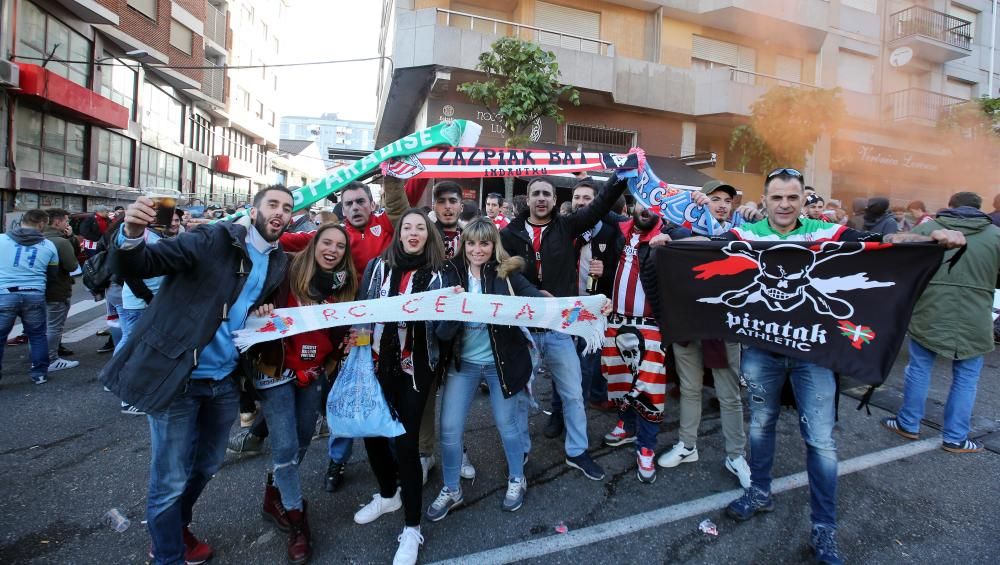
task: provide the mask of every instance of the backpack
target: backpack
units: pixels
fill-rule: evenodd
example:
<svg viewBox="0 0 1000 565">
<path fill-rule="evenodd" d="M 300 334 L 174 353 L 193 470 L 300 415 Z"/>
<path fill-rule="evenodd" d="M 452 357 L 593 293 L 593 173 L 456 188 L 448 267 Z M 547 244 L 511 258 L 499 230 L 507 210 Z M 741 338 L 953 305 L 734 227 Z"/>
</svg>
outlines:
<svg viewBox="0 0 1000 565">
<path fill-rule="evenodd" d="M 110 286 L 113 276 L 108 263 L 107 251 L 100 251 L 85 261 L 82 268 L 83 273 L 82 277 L 82 281 L 85 287 L 92 292 L 97 293 L 103 292 Z"/>
</svg>

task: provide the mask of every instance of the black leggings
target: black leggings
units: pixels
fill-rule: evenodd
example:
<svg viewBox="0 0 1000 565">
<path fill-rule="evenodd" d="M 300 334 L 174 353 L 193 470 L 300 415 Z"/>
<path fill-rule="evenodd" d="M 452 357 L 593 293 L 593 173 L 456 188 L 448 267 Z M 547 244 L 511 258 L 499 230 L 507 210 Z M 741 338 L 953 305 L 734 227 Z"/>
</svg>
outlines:
<svg viewBox="0 0 1000 565">
<path fill-rule="evenodd" d="M 398 483 L 401 487 L 401 495 L 405 516 L 405 525 L 409 527 L 419 526 L 423 510 L 422 505 L 422 470 L 419 455 L 419 435 L 422 416 L 430 388 L 430 369 L 426 368 L 427 374 L 418 376 L 419 391 L 415 391 L 408 381 L 405 386 L 401 386 L 395 397 L 395 407 L 406 432 L 395 439 L 395 458 L 393 454 L 387 437 L 364 438 L 365 445 L 371 467 L 379 484 L 380 494 L 383 498 L 390 498 L 395 495 Z"/>
</svg>

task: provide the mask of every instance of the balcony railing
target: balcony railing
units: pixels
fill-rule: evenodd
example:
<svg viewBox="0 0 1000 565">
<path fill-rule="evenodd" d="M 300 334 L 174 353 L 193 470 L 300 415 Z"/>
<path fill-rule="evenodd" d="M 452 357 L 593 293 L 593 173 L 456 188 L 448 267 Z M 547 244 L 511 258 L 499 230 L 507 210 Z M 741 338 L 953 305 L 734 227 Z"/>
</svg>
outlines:
<svg viewBox="0 0 1000 565">
<path fill-rule="evenodd" d="M 730 66 L 730 79 L 732 82 L 754 86 L 761 86 L 768 90 L 775 86 L 779 86 L 791 88 L 816 89 L 816 86 L 771 75 L 760 73 L 742 70 Z"/>
<path fill-rule="evenodd" d="M 224 92 L 225 69 L 208 60 L 205 60 L 205 67 L 213 66 L 217 68 L 211 69 L 207 68 L 203 70 L 202 88 L 202 92 L 216 100 L 225 101 Z"/>
<path fill-rule="evenodd" d="M 895 13 L 890 16 L 892 39 L 898 39 L 909 36 L 916 35 L 928 37 L 965 50 L 971 50 L 972 23 L 941 12 L 918 6 L 914 6 Z"/>
<path fill-rule="evenodd" d="M 439 8 L 437 12 L 439 21 L 443 20 L 444 26 L 466 27 L 471 30 L 483 33 L 529 39 L 534 42 L 546 45 L 554 45 L 566 48 L 609 56 L 614 56 L 614 45 L 610 42 L 537 27 L 525 24 L 481 16 L 468 13 Z"/>
<path fill-rule="evenodd" d="M 888 116 L 891 121 L 897 121 L 913 119 L 936 123 L 941 116 L 944 110 L 950 106 L 964 102 L 965 100 L 924 89 L 912 88 L 891 93 L 887 95 L 888 101 Z"/>
<path fill-rule="evenodd" d="M 220 10 L 210 3 L 206 3 L 206 17 L 204 29 L 205 37 L 223 47 L 226 47 L 227 26 L 226 21 L 226 13 Z"/>
</svg>

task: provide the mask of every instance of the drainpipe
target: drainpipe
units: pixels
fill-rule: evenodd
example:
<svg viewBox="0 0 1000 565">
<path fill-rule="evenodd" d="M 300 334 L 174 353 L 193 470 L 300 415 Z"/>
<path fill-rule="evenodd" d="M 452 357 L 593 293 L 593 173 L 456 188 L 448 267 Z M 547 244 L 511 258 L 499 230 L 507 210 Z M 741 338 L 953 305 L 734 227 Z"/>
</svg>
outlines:
<svg viewBox="0 0 1000 565">
<path fill-rule="evenodd" d="M 994 72 L 996 57 L 996 43 L 998 8 L 998 0 L 993 0 L 993 10 L 992 17 L 990 59 L 988 85 L 988 93 L 991 98 L 996 97 L 993 90 Z"/>
</svg>

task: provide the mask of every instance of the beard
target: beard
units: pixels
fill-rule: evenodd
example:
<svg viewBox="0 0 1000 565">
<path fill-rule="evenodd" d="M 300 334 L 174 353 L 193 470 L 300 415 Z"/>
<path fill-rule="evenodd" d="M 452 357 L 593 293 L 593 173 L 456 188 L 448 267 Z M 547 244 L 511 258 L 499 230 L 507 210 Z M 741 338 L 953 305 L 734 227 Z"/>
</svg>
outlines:
<svg viewBox="0 0 1000 565">
<path fill-rule="evenodd" d="M 278 240 L 288 225 L 282 227 L 277 233 L 273 234 L 269 233 L 271 229 L 269 224 L 269 220 L 265 218 L 262 214 L 257 214 L 253 224 L 258 233 L 263 237 L 263 239 L 269 243 L 273 243 Z"/>
<path fill-rule="evenodd" d="M 658 218 L 656 215 L 647 212 L 646 214 L 633 213 L 634 226 L 641 231 L 648 231 L 656 225 Z"/>
</svg>

